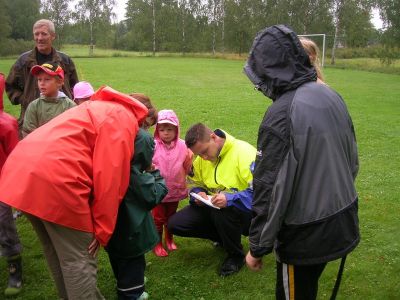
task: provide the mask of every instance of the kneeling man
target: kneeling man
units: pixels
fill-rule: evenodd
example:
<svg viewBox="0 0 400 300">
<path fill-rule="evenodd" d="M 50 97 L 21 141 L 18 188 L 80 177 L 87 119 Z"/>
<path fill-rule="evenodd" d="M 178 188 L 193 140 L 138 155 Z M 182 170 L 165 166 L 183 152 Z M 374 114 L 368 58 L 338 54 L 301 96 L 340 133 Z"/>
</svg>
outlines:
<svg viewBox="0 0 400 300">
<path fill-rule="evenodd" d="M 227 276 L 239 271 L 244 263 L 244 254 L 241 242 L 241 234 L 247 235 L 251 219 L 252 183 L 252 176 L 251 169 L 255 159 L 256 149 L 246 142 L 236 139 L 224 131 L 217 129 L 213 131 L 200 122 L 192 126 L 186 134 L 185 143 L 197 157 L 193 163 L 193 170 L 189 178 L 191 188 L 190 192 L 195 193 L 206 199 L 210 194 L 212 204 L 220 209 L 208 206 L 191 196 L 189 205 L 181 210 L 171 217 L 168 223 L 168 228 L 173 235 L 209 239 L 220 244 L 228 254 L 219 271 L 220 276 Z"/>
</svg>

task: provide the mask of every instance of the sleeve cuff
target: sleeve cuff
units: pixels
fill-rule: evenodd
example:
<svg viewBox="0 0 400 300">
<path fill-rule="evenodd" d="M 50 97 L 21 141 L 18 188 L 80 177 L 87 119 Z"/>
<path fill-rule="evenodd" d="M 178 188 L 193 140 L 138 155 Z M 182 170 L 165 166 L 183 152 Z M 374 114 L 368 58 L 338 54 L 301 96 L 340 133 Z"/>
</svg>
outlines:
<svg viewBox="0 0 400 300">
<path fill-rule="evenodd" d="M 273 247 L 251 247 L 250 250 L 251 255 L 255 258 L 261 258 L 263 256 L 268 254 L 272 252 Z"/>
<path fill-rule="evenodd" d="M 227 206 L 231 206 L 233 205 L 234 195 L 234 194 L 229 193 L 225 193 L 225 195 L 227 202 Z"/>
</svg>

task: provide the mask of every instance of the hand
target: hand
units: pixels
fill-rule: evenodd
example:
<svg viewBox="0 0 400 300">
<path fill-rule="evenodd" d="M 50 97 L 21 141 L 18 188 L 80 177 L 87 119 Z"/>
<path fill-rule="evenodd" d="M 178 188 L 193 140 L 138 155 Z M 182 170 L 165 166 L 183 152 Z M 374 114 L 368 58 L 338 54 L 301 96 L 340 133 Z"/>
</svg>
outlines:
<svg viewBox="0 0 400 300">
<path fill-rule="evenodd" d="M 90 255 L 92 255 L 95 259 L 97 255 L 100 248 L 100 244 L 96 238 L 94 238 L 88 247 L 88 251 Z"/>
<path fill-rule="evenodd" d="M 200 196 L 205 199 L 208 199 L 207 194 L 204 192 L 198 192 L 200 193 L 196 193 Z M 196 205 L 200 206 L 204 206 L 206 205 L 202 202 L 196 199 L 194 199 L 194 200 L 196 204 Z"/>
<path fill-rule="evenodd" d="M 220 208 L 223 208 L 227 206 L 227 201 L 226 197 L 224 193 L 217 193 L 219 194 L 215 194 L 211 199 L 212 204 Z"/>
<path fill-rule="evenodd" d="M 263 265 L 262 260 L 262 258 L 256 258 L 251 255 L 250 251 L 249 251 L 246 256 L 246 263 L 249 269 L 250 269 L 253 271 L 257 271 L 261 270 Z"/>
<path fill-rule="evenodd" d="M 149 172 L 154 171 L 156 168 L 155 164 L 153 163 L 144 171 Z"/>
</svg>

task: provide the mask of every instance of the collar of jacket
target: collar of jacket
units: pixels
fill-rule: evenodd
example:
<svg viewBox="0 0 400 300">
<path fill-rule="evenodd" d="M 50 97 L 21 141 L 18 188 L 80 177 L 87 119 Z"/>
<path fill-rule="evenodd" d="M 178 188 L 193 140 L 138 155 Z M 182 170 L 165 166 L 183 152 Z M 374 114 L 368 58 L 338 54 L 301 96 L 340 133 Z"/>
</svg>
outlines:
<svg viewBox="0 0 400 300">
<path fill-rule="evenodd" d="M 39 98 L 46 102 L 52 103 L 56 103 L 60 101 L 62 101 L 68 97 L 61 91 L 59 91 L 57 96 L 55 97 L 47 97 L 41 94 L 40 94 Z"/>
<path fill-rule="evenodd" d="M 27 60 L 27 66 L 30 68 L 37 64 L 37 59 L 36 59 L 38 51 L 36 47 L 31 51 L 31 52 Z M 61 58 L 57 51 L 52 46 L 52 53 L 51 51 L 52 57 L 52 61 L 57 62 L 59 65 L 61 62 Z"/>
<path fill-rule="evenodd" d="M 216 129 L 214 132 L 216 135 L 222 138 L 225 138 L 225 141 L 223 146 L 218 156 L 220 158 L 221 158 L 231 149 L 233 144 L 234 144 L 235 138 L 224 131 L 220 129 Z"/>
</svg>

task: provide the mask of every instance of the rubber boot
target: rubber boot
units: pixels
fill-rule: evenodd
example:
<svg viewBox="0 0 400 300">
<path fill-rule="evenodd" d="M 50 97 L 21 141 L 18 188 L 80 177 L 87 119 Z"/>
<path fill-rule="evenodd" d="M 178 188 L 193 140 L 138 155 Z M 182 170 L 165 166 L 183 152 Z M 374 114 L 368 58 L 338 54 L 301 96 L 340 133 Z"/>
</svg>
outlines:
<svg viewBox="0 0 400 300">
<path fill-rule="evenodd" d="M 20 293 L 22 288 L 22 268 L 21 257 L 20 255 L 16 255 L 9 258 L 8 259 L 8 273 L 9 271 L 8 285 L 4 292 L 5 296 L 14 296 Z"/>
<path fill-rule="evenodd" d="M 168 252 L 164 249 L 162 242 L 162 232 L 159 232 L 160 241 L 159 242 L 154 248 L 153 251 L 156 256 L 160 257 L 164 257 L 168 256 Z"/>
<path fill-rule="evenodd" d="M 178 249 L 177 245 L 174 243 L 173 239 L 173 235 L 170 233 L 169 232 L 167 228 L 165 228 L 165 241 L 167 248 L 169 251 L 173 251 Z"/>
</svg>

